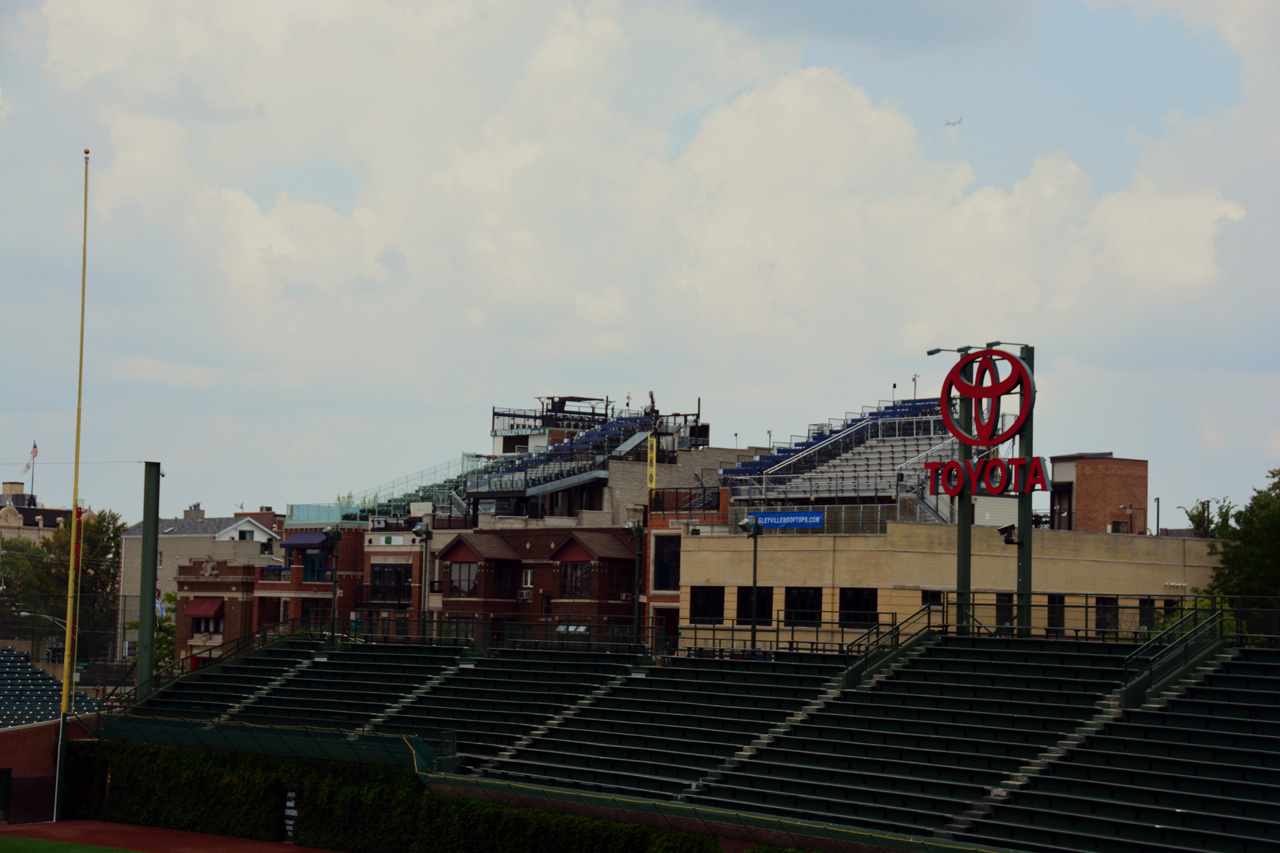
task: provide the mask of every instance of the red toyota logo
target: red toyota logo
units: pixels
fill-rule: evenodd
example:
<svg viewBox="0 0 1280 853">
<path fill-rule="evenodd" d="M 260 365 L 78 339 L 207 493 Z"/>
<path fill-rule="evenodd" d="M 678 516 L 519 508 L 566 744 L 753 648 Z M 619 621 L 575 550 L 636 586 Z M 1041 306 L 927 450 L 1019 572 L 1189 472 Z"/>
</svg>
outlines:
<svg viewBox="0 0 1280 853">
<path fill-rule="evenodd" d="M 1004 351 L 989 349 L 967 354 L 956 363 L 945 379 L 940 400 L 943 420 L 948 429 L 960 442 L 975 447 L 992 447 L 1012 438 L 1020 431 L 1034 405 L 1035 389 L 1033 377 L 1026 364 L 1019 358 Z M 1018 414 L 1010 428 L 999 432 L 1001 398 L 1012 393 L 1020 394 L 1020 406 Z M 953 391 L 961 398 L 960 406 L 973 405 L 973 433 L 965 433 L 954 420 L 951 409 L 951 399 Z M 966 381 L 963 376 L 964 369 L 977 361 L 972 382 Z M 1004 361 L 1008 366 L 1008 374 L 1004 379 L 1000 379 L 998 361 Z"/>
</svg>

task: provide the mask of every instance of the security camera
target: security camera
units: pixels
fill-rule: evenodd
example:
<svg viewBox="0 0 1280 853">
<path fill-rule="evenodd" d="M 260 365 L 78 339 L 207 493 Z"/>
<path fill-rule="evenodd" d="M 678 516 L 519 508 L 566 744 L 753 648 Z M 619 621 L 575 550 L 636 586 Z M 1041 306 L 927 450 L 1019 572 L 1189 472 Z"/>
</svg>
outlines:
<svg viewBox="0 0 1280 853">
<path fill-rule="evenodd" d="M 1013 537 L 1018 527 L 1014 524 L 999 527 L 996 531 L 1004 537 L 1005 544 L 1010 545 L 1021 544 Z"/>
</svg>

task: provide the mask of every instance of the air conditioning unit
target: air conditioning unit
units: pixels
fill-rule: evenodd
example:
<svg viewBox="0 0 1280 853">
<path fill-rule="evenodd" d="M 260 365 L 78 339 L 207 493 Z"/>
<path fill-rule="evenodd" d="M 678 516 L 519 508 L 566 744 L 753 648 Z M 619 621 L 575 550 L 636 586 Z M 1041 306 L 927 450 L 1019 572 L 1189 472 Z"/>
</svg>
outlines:
<svg viewBox="0 0 1280 853">
<path fill-rule="evenodd" d="M 521 601 L 528 601 L 532 600 L 533 594 L 533 589 L 520 589 L 517 594 L 517 599 Z"/>
</svg>

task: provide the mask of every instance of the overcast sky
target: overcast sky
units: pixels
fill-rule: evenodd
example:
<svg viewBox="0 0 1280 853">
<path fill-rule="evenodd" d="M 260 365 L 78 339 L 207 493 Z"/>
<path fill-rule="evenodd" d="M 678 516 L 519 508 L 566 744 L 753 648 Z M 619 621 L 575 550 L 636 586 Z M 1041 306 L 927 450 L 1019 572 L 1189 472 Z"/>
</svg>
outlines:
<svg viewBox="0 0 1280 853">
<path fill-rule="evenodd" d="M 84 147 L 91 150 L 81 498 L 139 520 L 144 458 L 163 462 L 162 514 L 201 501 L 208 512 L 326 501 L 488 448 L 491 406 L 533 406 L 535 395 L 648 396 L 666 411 L 702 410 L 717 445 L 764 443 L 892 396 L 936 394 L 950 362 L 925 350 L 1002 339 L 1037 345 L 1037 452 L 1107 451 L 1150 460 L 1150 496 L 1162 498 L 1164 526 L 1181 526 L 1177 505 L 1220 495 L 1244 502 L 1280 459 L 1280 3 L 1178 2 L 633 2 L 7 2 L 0 6 L 0 477 L 17 481 L 34 439 L 40 446 L 35 490 L 48 505 L 71 505 Z"/>
</svg>

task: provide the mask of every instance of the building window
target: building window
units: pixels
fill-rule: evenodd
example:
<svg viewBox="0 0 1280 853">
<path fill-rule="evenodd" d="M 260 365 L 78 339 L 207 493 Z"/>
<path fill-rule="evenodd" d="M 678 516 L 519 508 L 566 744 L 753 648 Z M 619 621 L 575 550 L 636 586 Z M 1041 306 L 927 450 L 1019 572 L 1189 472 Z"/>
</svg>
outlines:
<svg viewBox="0 0 1280 853">
<path fill-rule="evenodd" d="M 1061 594 L 1050 594 L 1048 597 L 1047 624 L 1049 636 L 1063 636 L 1065 625 L 1065 614 L 1066 610 L 1065 595 Z"/>
<path fill-rule="evenodd" d="M 878 602 L 878 588 L 843 588 L 839 590 L 840 627 L 859 628 L 869 628 L 879 623 Z"/>
<path fill-rule="evenodd" d="M 450 564 L 450 574 L 449 595 L 453 597 L 475 597 L 478 593 L 478 564 L 474 562 L 461 562 Z"/>
<path fill-rule="evenodd" d="M 1112 533 L 1121 534 L 1125 534 L 1129 533 L 1129 525 L 1127 520 L 1117 520 L 1112 522 Z"/>
<path fill-rule="evenodd" d="M 524 568 L 522 574 L 522 587 L 528 589 L 533 587 L 534 583 L 534 570 L 530 568 Z"/>
<path fill-rule="evenodd" d="M 1095 617 L 1095 626 L 1098 631 L 1113 631 L 1118 628 L 1119 614 L 1118 599 L 1114 597 L 1098 597 L 1095 601 L 1096 610 Z"/>
<path fill-rule="evenodd" d="M 696 586 L 690 588 L 690 620 L 692 624 L 718 625 L 722 623 L 724 612 L 724 587 Z"/>
<path fill-rule="evenodd" d="M 941 590 L 921 590 L 921 606 L 941 606 L 943 603 L 943 594 Z"/>
<path fill-rule="evenodd" d="M 586 562 L 577 562 L 575 563 L 563 563 L 561 575 L 561 598 L 587 598 L 590 593 L 591 563 Z"/>
<path fill-rule="evenodd" d="M 773 608 L 772 599 L 773 591 L 772 587 L 762 587 L 756 586 L 756 620 L 757 626 L 768 626 L 772 624 L 772 612 Z M 751 625 L 751 606 L 752 586 L 739 586 L 737 590 L 737 625 Z"/>
<path fill-rule="evenodd" d="M 818 587 L 787 587 L 785 591 L 785 613 L 784 618 L 786 626 L 818 626 L 821 622 L 822 589 Z"/>
<path fill-rule="evenodd" d="M 304 582 L 328 582 L 330 578 L 329 558 L 327 552 L 315 550 L 309 550 L 304 553 Z"/>
<path fill-rule="evenodd" d="M 494 585 L 493 596 L 497 598 L 515 599 L 516 585 L 519 578 L 519 570 L 513 567 L 503 567 L 494 569 Z"/>
<path fill-rule="evenodd" d="M 193 634 L 223 634 L 223 617 L 195 617 L 193 620 Z"/>
<path fill-rule="evenodd" d="M 1177 616 L 1179 612 L 1181 604 L 1180 599 L 1163 599 L 1164 618 L 1168 620 Z"/>
<path fill-rule="evenodd" d="M 238 533 L 238 541 L 254 541 L 253 530 L 240 530 Z"/>
<path fill-rule="evenodd" d="M 654 590 L 663 590 L 678 591 L 680 587 L 680 550 L 681 536 L 676 536 L 665 535 L 653 537 L 653 556 Z"/>
</svg>

